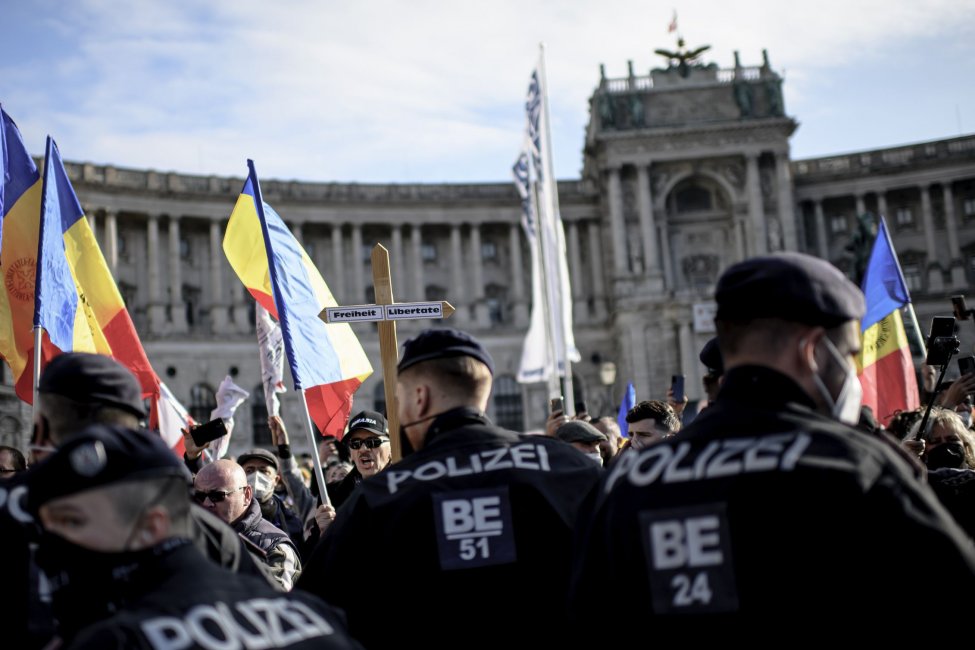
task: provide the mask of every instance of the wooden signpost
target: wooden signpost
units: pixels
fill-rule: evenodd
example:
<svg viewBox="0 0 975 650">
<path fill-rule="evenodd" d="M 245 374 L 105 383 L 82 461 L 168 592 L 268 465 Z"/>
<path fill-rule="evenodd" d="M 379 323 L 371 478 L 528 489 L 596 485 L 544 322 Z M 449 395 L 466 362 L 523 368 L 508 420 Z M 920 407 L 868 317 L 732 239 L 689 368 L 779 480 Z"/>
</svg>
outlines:
<svg viewBox="0 0 975 650">
<path fill-rule="evenodd" d="M 398 461 L 402 456 L 399 434 L 398 409 L 396 401 L 396 390 L 398 355 L 396 320 L 441 319 L 449 317 L 455 310 L 449 302 L 443 301 L 403 303 L 396 303 L 394 299 L 388 250 L 379 243 L 372 249 L 371 260 L 376 304 L 333 307 L 325 308 L 318 317 L 327 323 L 377 322 L 378 326 L 387 418 L 390 435 L 392 462 Z"/>
</svg>

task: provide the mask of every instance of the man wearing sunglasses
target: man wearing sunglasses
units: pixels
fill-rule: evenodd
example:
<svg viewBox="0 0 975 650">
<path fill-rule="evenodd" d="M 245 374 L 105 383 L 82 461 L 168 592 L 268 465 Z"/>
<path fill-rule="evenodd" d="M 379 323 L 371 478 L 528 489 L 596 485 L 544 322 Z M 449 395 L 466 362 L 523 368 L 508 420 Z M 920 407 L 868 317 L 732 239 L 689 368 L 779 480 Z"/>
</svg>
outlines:
<svg viewBox="0 0 975 650">
<path fill-rule="evenodd" d="M 249 548 L 254 556 L 268 567 L 272 576 L 284 591 L 290 590 L 301 569 L 297 548 L 286 533 L 269 522 L 262 515 L 260 504 L 254 496 L 253 488 L 248 483 L 245 471 L 237 462 L 227 459 L 220 459 L 203 467 L 194 479 L 194 500 L 205 509 L 230 525 L 246 541 L 251 543 Z"/>
<path fill-rule="evenodd" d="M 391 456 L 387 419 L 381 413 L 366 410 L 355 415 L 349 420 L 348 431 L 342 441 L 348 448 L 355 468 L 340 482 L 328 486 L 329 496 L 335 509 L 343 504 L 363 479 L 376 475 L 390 464 Z"/>
</svg>

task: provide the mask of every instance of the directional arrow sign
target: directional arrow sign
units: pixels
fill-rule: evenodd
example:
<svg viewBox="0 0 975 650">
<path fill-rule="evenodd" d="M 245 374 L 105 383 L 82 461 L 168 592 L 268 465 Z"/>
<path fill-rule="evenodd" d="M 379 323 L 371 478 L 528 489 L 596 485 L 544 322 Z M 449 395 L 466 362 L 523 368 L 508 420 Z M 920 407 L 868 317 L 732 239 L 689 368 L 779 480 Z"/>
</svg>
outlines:
<svg viewBox="0 0 975 650">
<path fill-rule="evenodd" d="M 360 322 L 379 321 L 385 320 L 383 305 L 373 305 L 361 305 L 329 307 L 325 308 L 319 317 L 327 323 Z"/>
<path fill-rule="evenodd" d="M 397 303 L 384 306 L 385 310 L 385 320 L 434 319 L 440 319 L 445 318 L 453 313 L 454 309 L 448 302 L 444 301 L 438 302 L 425 302 Z"/>
</svg>

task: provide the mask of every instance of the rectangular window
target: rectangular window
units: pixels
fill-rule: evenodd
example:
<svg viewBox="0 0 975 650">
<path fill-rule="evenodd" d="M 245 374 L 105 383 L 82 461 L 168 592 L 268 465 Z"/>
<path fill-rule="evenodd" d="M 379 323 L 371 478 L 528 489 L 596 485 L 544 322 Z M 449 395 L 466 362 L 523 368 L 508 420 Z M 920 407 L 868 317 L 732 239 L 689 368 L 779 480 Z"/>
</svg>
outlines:
<svg viewBox="0 0 975 650">
<path fill-rule="evenodd" d="M 431 243 L 423 243 L 421 246 L 421 256 L 424 262 L 435 262 L 437 259 L 437 249 L 435 244 Z"/>
<path fill-rule="evenodd" d="M 847 220 L 846 216 L 840 215 L 836 216 L 833 216 L 830 221 L 830 227 L 832 233 L 841 233 L 846 232 L 848 227 Z"/>
<path fill-rule="evenodd" d="M 975 198 L 966 198 L 963 202 L 962 206 L 963 208 L 963 213 L 965 217 L 975 217 Z"/>
<path fill-rule="evenodd" d="M 920 266 L 916 264 L 905 264 L 902 268 L 907 286 L 910 291 L 921 291 L 923 288 L 923 279 Z"/>
<path fill-rule="evenodd" d="M 914 223 L 913 214 L 910 208 L 898 208 L 895 213 L 896 215 L 896 221 L 897 225 L 903 227 L 912 226 Z"/>
<path fill-rule="evenodd" d="M 486 261 L 493 261 L 497 259 L 497 247 L 495 243 L 490 241 L 483 242 L 481 247 L 482 259 Z"/>
</svg>

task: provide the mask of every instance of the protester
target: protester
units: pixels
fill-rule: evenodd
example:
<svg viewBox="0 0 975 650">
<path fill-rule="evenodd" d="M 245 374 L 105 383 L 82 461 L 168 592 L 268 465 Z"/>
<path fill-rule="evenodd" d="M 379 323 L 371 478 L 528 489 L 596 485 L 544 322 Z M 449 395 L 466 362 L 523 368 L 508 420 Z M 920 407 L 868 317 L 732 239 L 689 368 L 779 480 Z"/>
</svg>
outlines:
<svg viewBox="0 0 975 650">
<path fill-rule="evenodd" d="M 355 488 L 363 479 L 377 474 L 388 466 L 391 460 L 388 423 L 383 415 L 374 411 L 363 411 L 350 418 L 347 432 L 343 438 L 342 444 L 348 448 L 354 465 L 353 470 L 337 483 L 328 484 L 327 488 L 333 507 L 337 509 L 347 500 Z"/>
<path fill-rule="evenodd" d="M 22 452 L 14 447 L 6 446 L 0 446 L 0 479 L 7 479 L 12 477 L 27 470 L 26 460 Z"/>
<path fill-rule="evenodd" d="M 600 445 L 608 440 L 606 436 L 589 423 L 581 420 L 574 420 L 564 424 L 556 430 L 555 438 L 564 442 L 575 448 L 602 467 L 603 461 Z"/>
<path fill-rule="evenodd" d="M 975 585 L 975 552 L 970 541 L 908 464 L 888 444 L 849 428 L 861 411 L 855 360 L 860 344 L 859 320 L 866 311 L 862 292 L 827 262 L 795 252 L 750 259 L 726 269 L 718 283 L 716 325 L 726 372 L 716 401 L 680 434 L 619 459 L 604 478 L 587 525 L 580 528 L 569 611 L 578 645 L 622 646 L 632 641 L 633 629 L 623 625 L 607 629 L 588 625 L 592 594 L 609 594 L 632 610 L 658 641 L 678 639 L 684 644 L 733 638 L 766 639 L 773 629 L 801 630 L 806 640 L 836 639 L 841 630 L 861 630 L 875 639 L 899 636 L 903 607 L 926 593 L 965 593 Z M 966 599 L 939 602 L 939 615 L 961 616 L 970 608 Z M 924 553 L 923 567 L 905 567 L 905 551 Z"/>
<path fill-rule="evenodd" d="M 249 543 L 248 550 L 270 570 L 270 574 L 283 590 L 290 590 L 301 569 L 298 550 L 287 534 L 263 518 L 259 502 L 254 497 L 253 488 L 249 485 L 243 468 L 237 462 L 227 459 L 220 459 L 203 467 L 194 479 L 194 499 L 206 510 L 228 524 L 245 540 Z"/>
<path fill-rule="evenodd" d="M 681 423 L 678 416 L 669 404 L 656 400 L 646 400 L 638 403 L 626 413 L 626 421 L 628 425 L 629 444 L 623 449 L 641 450 L 657 442 L 673 435 L 681 430 Z"/>
<path fill-rule="evenodd" d="M 619 451 L 622 439 L 619 425 L 614 417 L 604 416 L 599 418 L 592 423 L 594 427 L 606 436 L 606 440 L 599 443 L 599 447 L 603 460 L 603 466 L 608 466 Z"/>
<path fill-rule="evenodd" d="M 259 504 L 263 518 L 289 535 L 296 546 L 301 545 L 303 522 L 284 498 L 277 493 L 276 488 L 283 483 L 278 470 L 278 459 L 271 452 L 261 448 L 256 448 L 237 456 L 237 462 L 244 470 L 248 484 L 252 489 L 254 498 Z"/>
<path fill-rule="evenodd" d="M 963 469 L 975 469 L 975 435 L 965 426 L 964 422 L 956 412 L 947 408 L 933 407 L 921 438 L 924 444 L 919 447 L 911 447 L 917 452 L 927 468 L 932 470 L 944 468 Z M 910 438 L 914 439 L 921 422 L 916 422 Z"/>
<path fill-rule="evenodd" d="M 601 469 L 565 444 L 544 436 L 525 436 L 494 426 L 485 414 L 492 386 L 493 361 L 481 344 L 467 333 L 447 328 L 425 330 L 404 345 L 397 378 L 398 415 L 410 455 L 381 473 L 364 480 L 342 507 L 297 584 L 346 611 L 351 631 L 369 648 L 544 647 L 557 647 L 565 622 L 561 600 L 567 587 L 571 534 L 578 507 L 595 486 Z M 377 595 L 398 590 L 408 594 L 377 614 Z"/>
<path fill-rule="evenodd" d="M 31 473 L 29 507 L 45 529 L 38 548 L 38 560 L 55 586 L 54 605 L 63 626 L 58 631 L 69 648 L 205 648 L 228 647 L 351 648 L 358 647 L 344 632 L 340 616 L 321 602 L 305 594 L 286 595 L 275 592 L 262 580 L 229 572 L 205 560 L 190 540 L 192 507 L 188 500 L 187 479 L 182 464 L 156 434 L 114 426 L 94 425 L 79 433 Z"/>
</svg>

